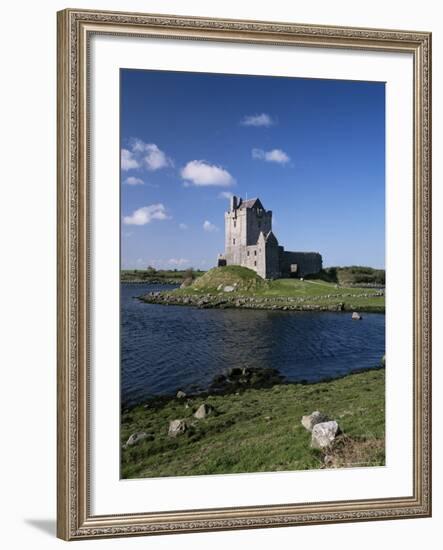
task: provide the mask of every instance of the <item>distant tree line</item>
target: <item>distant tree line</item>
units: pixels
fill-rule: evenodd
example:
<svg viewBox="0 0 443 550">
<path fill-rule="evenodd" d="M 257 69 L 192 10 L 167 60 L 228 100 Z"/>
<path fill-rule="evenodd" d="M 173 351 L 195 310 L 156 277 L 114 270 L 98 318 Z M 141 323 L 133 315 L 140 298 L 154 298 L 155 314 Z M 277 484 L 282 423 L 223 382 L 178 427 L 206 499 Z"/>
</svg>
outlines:
<svg viewBox="0 0 443 550">
<path fill-rule="evenodd" d="M 196 278 L 202 275 L 205 271 L 197 270 L 191 267 L 184 270 L 172 269 L 173 270 L 157 269 L 150 265 L 145 269 L 121 270 L 121 282 L 142 281 L 160 283 L 181 283 L 185 281 L 191 282 Z"/>
<path fill-rule="evenodd" d="M 357 266 L 335 267 L 324 268 L 319 274 L 312 275 L 308 278 L 318 279 L 319 278 L 328 282 L 334 283 L 345 286 L 350 285 L 358 285 L 385 286 L 385 270 L 362 266 Z"/>
</svg>

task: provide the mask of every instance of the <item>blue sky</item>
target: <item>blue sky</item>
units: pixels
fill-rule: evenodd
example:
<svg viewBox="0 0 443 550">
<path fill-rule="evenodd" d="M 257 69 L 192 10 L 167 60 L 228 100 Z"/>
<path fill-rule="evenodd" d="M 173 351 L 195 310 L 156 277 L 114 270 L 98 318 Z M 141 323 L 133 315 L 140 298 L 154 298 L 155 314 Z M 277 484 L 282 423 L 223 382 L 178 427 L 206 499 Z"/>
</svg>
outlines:
<svg viewBox="0 0 443 550">
<path fill-rule="evenodd" d="M 182 269 L 188 267 L 207 269 L 215 265 L 217 254 L 224 251 L 224 212 L 227 208 L 229 194 L 252 198 L 259 196 L 265 208 L 273 210 L 273 229 L 279 241 L 287 250 L 321 252 L 325 266 L 340 265 L 366 265 L 383 268 L 385 262 L 385 83 L 131 70 L 123 69 L 121 73 L 121 257 L 123 269 L 144 268 L 150 265 L 159 268 Z"/>
</svg>

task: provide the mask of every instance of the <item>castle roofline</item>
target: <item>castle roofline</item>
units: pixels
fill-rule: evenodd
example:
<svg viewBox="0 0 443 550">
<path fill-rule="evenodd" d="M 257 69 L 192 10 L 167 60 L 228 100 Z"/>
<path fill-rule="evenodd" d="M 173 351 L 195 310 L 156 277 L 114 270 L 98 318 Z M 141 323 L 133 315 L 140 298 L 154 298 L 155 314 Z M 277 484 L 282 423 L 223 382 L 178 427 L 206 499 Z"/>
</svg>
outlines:
<svg viewBox="0 0 443 550">
<path fill-rule="evenodd" d="M 256 206 L 263 209 L 263 206 L 259 198 L 256 198 L 244 200 L 240 198 L 239 200 L 239 204 L 238 208 L 241 209 L 250 209 Z"/>
</svg>

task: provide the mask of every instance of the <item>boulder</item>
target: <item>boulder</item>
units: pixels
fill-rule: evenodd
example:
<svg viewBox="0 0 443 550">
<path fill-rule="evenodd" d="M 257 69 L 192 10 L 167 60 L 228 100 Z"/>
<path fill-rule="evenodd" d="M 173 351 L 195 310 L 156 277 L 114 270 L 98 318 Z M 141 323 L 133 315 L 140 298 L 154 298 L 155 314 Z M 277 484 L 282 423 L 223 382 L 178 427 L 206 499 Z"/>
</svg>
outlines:
<svg viewBox="0 0 443 550">
<path fill-rule="evenodd" d="M 197 410 L 194 414 L 194 417 L 198 419 L 204 419 L 214 411 L 213 407 L 208 404 L 204 403 L 199 406 Z"/>
<path fill-rule="evenodd" d="M 233 292 L 235 289 L 235 287 L 230 285 L 226 285 L 228 286 L 224 286 L 223 289 L 224 292 Z"/>
<path fill-rule="evenodd" d="M 125 445 L 125 447 L 131 446 L 138 443 L 143 440 L 148 439 L 152 440 L 153 438 L 152 434 L 149 434 L 145 432 L 135 432 L 129 437 Z"/>
<path fill-rule="evenodd" d="M 177 399 L 182 399 L 186 397 L 186 393 L 184 391 L 180 390 L 178 390 L 176 396 Z"/>
<path fill-rule="evenodd" d="M 352 320 L 362 320 L 362 316 L 357 312 L 353 312 L 352 315 Z"/>
<path fill-rule="evenodd" d="M 185 421 L 181 419 L 178 419 L 170 421 L 169 426 L 168 435 L 172 437 L 175 437 L 182 434 L 186 432 L 187 428 L 187 425 Z"/>
<path fill-rule="evenodd" d="M 334 440 L 336 436 L 339 431 L 338 422 L 334 421 L 323 422 L 319 423 L 314 426 L 312 431 L 311 448 L 322 449 L 329 446 Z"/>
<path fill-rule="evenodd" d="M 312 414 L 302 417 L 301 422 L 304 428 L 310 432 L 312 432 L 315 425 L 319 423 L 325 422 L 329 420 L 327 416 L 319 411 L 314 411 Z"/>
<path fill-rule="evenodd" d="M 229 378 L 233 378 L 242 376 L 243 372 L 243 369 L 239 367 L 233 367 L 228 370 L 228 376 Z"/>
<path fill-rule="evenodd" d="M 226 381 L 226 376 L 222 374 L 218 374 L 220 375 L 216 375 L 213 380 L 213 384 L 218 384 L 222 383 Z"/>
</svg>

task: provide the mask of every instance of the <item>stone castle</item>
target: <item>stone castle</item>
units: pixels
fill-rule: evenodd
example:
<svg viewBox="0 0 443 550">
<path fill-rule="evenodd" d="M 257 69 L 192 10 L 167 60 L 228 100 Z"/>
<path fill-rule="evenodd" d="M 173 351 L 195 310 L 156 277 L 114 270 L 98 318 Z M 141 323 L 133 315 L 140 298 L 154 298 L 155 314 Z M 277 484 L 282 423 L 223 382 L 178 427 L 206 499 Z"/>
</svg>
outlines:
<svg viewBox="0 0 443 550">
<path fill-rule="evenodd" d="M 297 252 L 285 251 L 283 246 L 279 245 L 278 241 L 272 230 L 272 211 L 265 210 L 259 198 L 244 200 L 234 195 L 230 201 L 229 211 L 225 212 L 225 254 L 218 257 L 218 266 L 231 265 L 239 265 L 252 269 L 264 279 L 272 279 L 284 277 L 303 277 L 309 274 L 319 272 L 322 268 L 322 256 L 316 252 Z"/>
</svg>

